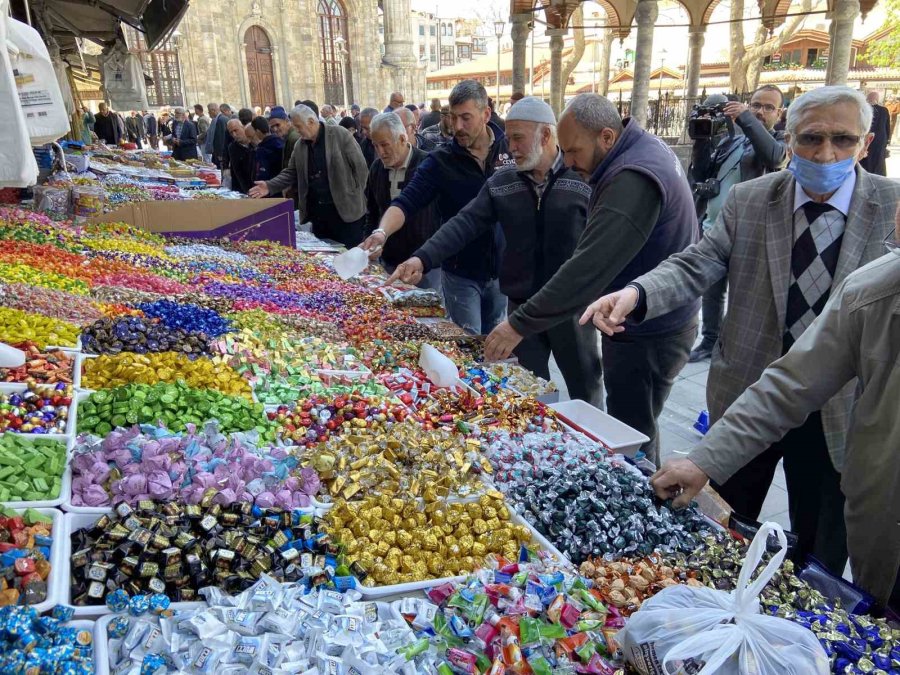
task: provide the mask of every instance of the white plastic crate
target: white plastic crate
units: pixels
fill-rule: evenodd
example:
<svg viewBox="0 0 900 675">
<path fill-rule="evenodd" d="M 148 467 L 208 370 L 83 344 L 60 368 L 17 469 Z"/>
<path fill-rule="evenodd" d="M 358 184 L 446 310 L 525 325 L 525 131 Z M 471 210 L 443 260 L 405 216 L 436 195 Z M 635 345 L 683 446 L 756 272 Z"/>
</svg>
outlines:
<svg viewBox="0 0 900 675">
<path fill-rule="evenodd" d="M 556 412 L 559 418 L 566 425 L 601 443 L 613 453 L 619 453 L 630 457 L 634 456 L 643 444 L 649 441 L 648 437 L 588 403 L 581 400 L 571 400 L 548 404 Z"/>
<path fill-rule="evenodd" d="M 48 579 L 47 597 L 44 602 L 32 606 L 40 613 L 48 611 L 61 602 L 59 595 L 59 577 L 68 578 L 68 569 L 64 555 L 64 544 L 66 537 L 63 513 L 56 508 L 34 507 L 13 507 L 20 515 L 28 508 L 32 508 L 42 515 L 49 516 L 53 519 L 51 532 L 52 542 L 49 561 L 51 565 L 51 570 Z"/>
</svg>

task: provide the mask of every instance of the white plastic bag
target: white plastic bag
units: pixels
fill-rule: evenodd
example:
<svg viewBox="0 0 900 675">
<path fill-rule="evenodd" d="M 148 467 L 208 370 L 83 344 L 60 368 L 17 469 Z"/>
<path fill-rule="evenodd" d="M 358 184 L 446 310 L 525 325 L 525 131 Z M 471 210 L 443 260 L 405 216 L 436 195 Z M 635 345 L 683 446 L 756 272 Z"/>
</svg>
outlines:
<svg viewBox="0 0 900 675">
<path fill-rule="evenodd" d="M 347 280 L 356 276 L 368 267 L 369 261 L 368 252 L 358 247 L 354 247 L 335 257 L 333 263 L 336 272 L 342 280 Z"/>
<path fill-rule="evenodd" d="M 104 51 L 98 59 L 101 66 L 102 89 L 112 109 L 118 111 L 142 111 L 148 108 L 143 70 L 137 56 L 129 52 L 126 45 L 118 40 L 113 46 Z"/>
<path fill-rule="evenodd" d="M 70 123 L 56 73 L 47 48 L 38 32 L 33 28 L 19 21 L 8 19 L 7 44 L 16 81 L 19 102 L 23 112 L 31 144 L 40 145 L 54 141 L 70 132 Z"/>
<path fill-rule="evenodd" d="M 759 530 L 750 546 L 734 592 L 724 592 L 705 587 L 673 586 L 665 589 L 643 604 L 616 636 L 626 660 L 640 672 L 649 675 L 826 675 L 830 672 L 829 659 L 814 634 L 809 630 L 788 620 L 760 614 L 759 594 L 778 570 L 785 556 L 787 543 L 783 529 L 776 523 L 767 522 Z M 770 531 L 776 534 L 781 548 L 751 584 L 750 577 L 762 559 Z"/>
<path fill-rule="evenodd" d="M 37 182 L 39 169 L 29 142 L 29 136 L 25 118 L 19 103 L 16 84 L 8 51 L 5 47 L 7 43 L 7 31 L 10 20 L 8 16 L 8 0 L 0 0 L 0 118 L 5 122 L 0 127 L 0 187 L 25 187 L 33 185 Z"/>
<path fill-rule="evenodd" d="M 424 344 L 420 350 L 419 364 L 430 381 L 440 387 L 450 387 L 456 384 L 459 376 L 457 367 L 451 359 L 429 344 Z"/>
</svg>

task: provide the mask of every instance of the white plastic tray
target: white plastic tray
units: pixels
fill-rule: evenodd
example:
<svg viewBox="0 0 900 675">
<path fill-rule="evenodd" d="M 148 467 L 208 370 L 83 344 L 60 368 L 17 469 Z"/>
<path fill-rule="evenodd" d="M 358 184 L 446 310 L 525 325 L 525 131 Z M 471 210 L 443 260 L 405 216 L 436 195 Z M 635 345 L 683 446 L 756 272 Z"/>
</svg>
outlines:
<svg viewBox="0 0 900 675">
<path fill-rule="evenodd" d="M 59 595 L 59 578 L 68 578 L 68 568 L 64 554 L 64 544 L 66 537 L 63 513 L 57 509 L 41 507 L 27 507 L 32 508 L 43 515 L 53 518 L 51 533 L 53 541 L 51 546 L 50 557 L 51 571 L 48 580 L 47 597 L 45 601 L 32 606 L 40 613 L 48 611 L 61 602 Z M 27 509 L 15 507 L 16 512 L 22 513 Z"/>
<path fill-rule="evenodd" d="M 71 587 L 71 566 L 70 559 L 72 554 L 71 535 L 81 529 L 89 527 L 97 520 L 99 514 L 89 513 L 66 513 L 64 517 L 64 544 L 63 549 L 65 574 L 57 577 L 59 585 L 58 593 L 59 603 L 73 607 L 75 616 L 81 618 L 96 618 L 113 613 L 104 605 L 76 606 L 72 604 Z M 185 610 L 194 608 L 204 605 L 202 601 L 196 602 L 173 602 L 170 607 L 174 610 Z M 105 509 L 102 513 L 112 513 L 111 509 Z"/>
<path fill-rule="evenodd" d="M 468 575 L 453 576 L 384 586 L 367 587 L 360 584 L 359 589 L 365 599 L 380 599 L 394 595 L 407 596 L 411 594 L 449 582 L 458 582 L 464 580 Z M 531 532 L 532 542 L 538 544 L 541 548 L 558 558 L 559 567 L 573 568 L 573 564 L 526 520 L 509 506 L 510 521 L 518 525 L 523 525 Z"/>
<path fill-rule="evenodd" d="M 15 501 L 1 502 L 4 506 L 17 509 L 32 508 L 36 508 L 40 509 L 61 507 L 69 498 L 71 494 L 71 483 L 72 479 L 71 464 L 72 449 L 74 444 L 74 438 L 56 435 L 47 434 L 38 436 L 32 435 L 28 437 L 37 437 L 48 438 L 64 442 L 66 446 L 66 466 L 61 477 L 61 483 L 59 495 L 55 499 L 32 501 Z"/>
<path fill-rule="evenodd" d="M 619 453 L 630 457 L 634 456 L 643 444 L 649 441 L 648 437 L 588 403 L 581 400 L 571 400 L 548 404 L 556 412 L 561 421 L 572 428 L 601 443 L 614 453 Z"/>
<path fill-rule="evenodd" d="M 25 433 L 19 434 L 24 437 L 35 438 L 37 437 L 61 440 L 65 442 L 75 434 L 76 424 L 78 391 L 73 388 L 72 402 L 69 408 L 68 417 L 64 433 L 32 434 Z M 8 394 L 13 393 L 19 393 L 27 391 L 28 387 L 26 383 L 0 383 L 0 393 Z M 1 433 L 14 433 L 12 432 L 0 432 Z"/>
</svg>

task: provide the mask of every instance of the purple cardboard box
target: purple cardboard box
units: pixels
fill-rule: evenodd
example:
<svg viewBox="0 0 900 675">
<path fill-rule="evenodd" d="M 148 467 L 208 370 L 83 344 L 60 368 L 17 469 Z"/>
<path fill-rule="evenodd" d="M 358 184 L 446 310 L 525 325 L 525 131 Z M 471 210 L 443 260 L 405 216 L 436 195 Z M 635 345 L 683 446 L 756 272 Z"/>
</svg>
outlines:
<svg viewBox="0 0 900 675">
<path fill-rule="evenodd" d="M 234 240 L 263 240 L 275 242 L 292 248 L 296 247 L 293 201 L 286 199 L 243 199 L 235 200 L 158 201 L 127 204 L 96 218 L 91 222 L 123 222 L 161 234 L 172 234 L 184 237 L 203 239 L 227 238 Z"/>
</svg>

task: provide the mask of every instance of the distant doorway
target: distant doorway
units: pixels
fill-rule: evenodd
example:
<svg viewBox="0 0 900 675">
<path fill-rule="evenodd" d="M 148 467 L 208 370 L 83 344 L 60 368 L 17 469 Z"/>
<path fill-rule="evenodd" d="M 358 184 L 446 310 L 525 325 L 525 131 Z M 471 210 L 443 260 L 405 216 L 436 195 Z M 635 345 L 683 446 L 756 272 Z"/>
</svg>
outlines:
<svg viewBox="0 0 900 675">
<path fill-rule="evenodd" d="M 273 53 L 270 40 L 265 30 L 259 26 L 253 25 L 246 31 L 244 41 L 246 46 L 245 51 L 250 93 L 251 107 L 258 106 L 262 109 L 276 105 Z"/>
</svg>

